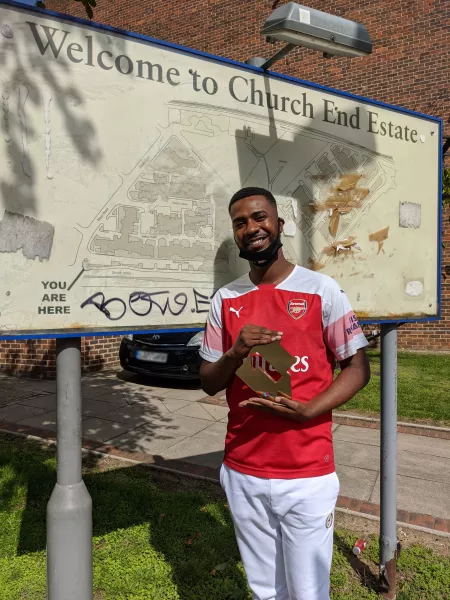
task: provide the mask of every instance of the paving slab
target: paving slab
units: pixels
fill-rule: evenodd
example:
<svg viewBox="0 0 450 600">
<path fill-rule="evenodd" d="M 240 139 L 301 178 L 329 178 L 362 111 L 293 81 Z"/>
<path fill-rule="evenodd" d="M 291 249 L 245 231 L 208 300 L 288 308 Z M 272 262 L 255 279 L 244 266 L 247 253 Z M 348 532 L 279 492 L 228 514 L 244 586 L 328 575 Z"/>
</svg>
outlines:
<svg viewBox="0 0 450 600">
<path fill-rule="evenodd" d="M 97 389 L 102 389 L 100 390 L 108 389 L 113 392 L 126 392 L 134 390 L 134 389 L 138 390 L 142 389 L 143 390 L 149 389 L 146 386 L 138 386 L 128 382 L 118 379 L 114 380 L 107 380 L 103 382 L 94 382 L 86 381 L 82 384 L 84 388 Z"/>
<path fill-rule="evenodd" d="M 380 453 L 379 448 L 372 445 L 368 445 L 354 442 L 339 440 L 334 441 L 335 460 L 338 464 L 357 467 L 373 471 L 373 470 L 378 471 L 380 463 Z"/>
<path fill-rule="evenodd" d="M 161 402 L 155 400 L 155 404 L 148 404 L 145 406 L 137 405 L 131 406 L 131 405 L 115 407 L 101 415 L 103 419 L 129 425 L 129 428 L 133 428 L 151 422 L 156 419 L 161 419 L 165 414 L 169 415 L 168 411 L 164 407 Z"/>
<path fill-rule="evenodd" d="M 203 406 L 196 402 L 192 402 L 186 406 L 177 410 L 175 414 L 179 414 L 191 417 L 205 420 L 210 421 L 215 421 L 214 417 L 206 410 Z"/>
<path fill-rule="evenodd" d="M 45 392 L 40 392 L 32 388 L 27 387 L 17 388 L 8 387 L 4 387 L 0 384 L 0 406 L 3 406 L 29 398 L 47 394 Z"/>
<path fill-rule="evenodd" d="M 378 478 L 378 472 L 354 467 L 337 464 L 336 469 L 340 482 L 340 494 L 351 498 L 355 498 L 367 501 L 369 500 L 372 494 Z"/>
<path fill-rule="evenodd" d="M 98 400 L 91 399 L 83 401 L 83 409 L 82 411 L 83 417 L 94 417 L 102 415 L 110 411 L 114 411 L 118 407 L 122 408 L 121 405 L 115 404 L 107 401 L 103 401 L 103 397 L 99 397 L 101 398 Z M 125 407 L 123 408 L 128 408 L 128 405 Z"/>
<path fill-rule="evenodd" d="M 378 446 L 380 445 L 380 431 L 378 430 L 362 427 L 358 427 L 343 425 L 339 425 L 333 433 L 333 441 L 343 440 Z"/>
<path fill-rule="evenodd" d="M 86 419 L 82 423 L 83 437 L 95 441 L 104 442 L 118 435 L 120 435 L 130 430 L 130 425 L 113 421 L 109 421 L 96 417 Z"/>
<path fill-rule="evenodd" d="M 225 423 L 217 422 L 211 425 L 210 425 L 198 432 L 195 437 L 207 440 L 215 439 L 221 441 L 223 449 L 227 430 L 227 426 Z"/>
<path fill-rule="evenodd" d="M 145 406 L 146 404 L 151 403 L 155 401 L 161 402 L 165 400 L 165 396 L 157 395 L 156 392 L 154 393 L 137 394 L 126 391 L 122 392 L 123 396 L 126 400 L 128 405 L 141 405 Z"/>
<path fill-rule="evenodd" d="M 83 399 L 95 399 L 114 394 L 116 395 L 121 394 L 121 390 L 117 390 L 113 387 L 105 385 L 99 386 L 82 385 L 82 395 Z"/>
<path fill-rule="evenodd" d="M 161 437 L 166 436 L 174 437 L 175 436 L 190 437 L 196 435 L 208 426 L 211 422 L 177 414 L 178 413 L 173 413 L 163 418 L 156 418 L 152 420 L 151 424 Z M 213 426 L 218 424 L 216 422 Z"/>
<path fill-rule="evenodd" d="M 210 404 L 202 403 L 197 403 L 202 406 L 216 421 L 221 421 L 225 419 L 228 420 L 228 416 L 229 408 L 227 407 L 218 406 Z"/>
<path fill-rule="evenodd" d="M 163 396 L 173 391 L 179 391 L 179 386 L 171 387 L 170 384 L 175 382 L 164 382 L 150 378 L 131 373 L 121 373 L 118 378 L 126 387 L 127 389 L 137 393 L 149 393 L 155 395 Z"/>
<path fill-rule="evenodd" d="M 112 391 L 105 395 L 98 396 L 94 396 L 87 398 L 83 395 L 83 401 L 90 401 L 91 399 L 95 400 L 97 398 L 101 400 L 102 402 L 106 402 L 116 406 L 123 405 L 128 405 L 127 397 L 125 392 L 117 391 Z"/>
<path fill-rule="evenodd" d="M 41 429 L 45 429 L 56 433 L 56 411 L 46 412 L 37 414 L 31 417 L 25 418 L 18 422 L 19 425 L 25 425 L 31 427 Z"/>
<path fill-rule="evenodd" d="M 36 391 L 40 391 L 50 393 L 56 393 L 56 380 L 37 380 L 27 379 L 25 384 L 31 387 Z"/>
<path fill-rule="evenodd" d="M 56 394 L 44 394 L 44 395 L 28 398 L 20 401 L 20 404 L 31 406 L 48 410 L 48 411 L 52 410 L 56 410 Z"/>
<path fill-rule="evenodd" d="M 205 397 L 205 392 L 200 389 L 171 389 L 166 395 L 167 398 L 179 399 L 194 402 L 198 401 L 200 399 Z"/>
<path fill-rule="evenodd" d="M 34 387 L 35 383 L 39 383 L 41 381 L 35 379 L 19 377 L 9 376 L 3 376 L 0 380 L 0 389 L 9 388 L 14 388 L 16 389 L 30 387 Z"/>
<path fill-rule="evenodd" d="M 450 441 L 445 439 L 440 439 L 408 434 L 398 434 L 398 448 L 399 452 L 412 452 L 427 455 L 441 457 L 450 459 Z"/>
<path fill-rule="evenodd" d="M 398 474 L 420 479 L 426 481 L 448 483 L 450 470 L 450 459 L 411 452 L 403 452 L 398 453 L 398 459 L 397 470 Z M 450 497 L 448 501 L 450 505 Z"/>
<path fill-rule="evenodd" d="M 429 514 L 446 519 L 450 519 L 450 482 L 435 484 L 430 484 L 430 482 L 416 478 L 399 475 L 397 478 L 397 488 L 398 508 L 414 513 L 420 513 Z M 370 497 L 370 501 L 377 504 L 380 504 L 380 487 L 378 481 Z"/>
<path fill-rule="evenodd" d="M 166 454 L 167 449 L 186 438 L 182 436 L 163 436 L 157 431 L 148 432 L 145 427 L 138 427 L 132 430 L 105 441 L 105 443 L 113 445 L 119 449 L 150 454 Z"/>
<path fill-rule="evenodd" d="M 109 386 L 113 387 L 122 385 L 124 387 L 128 384 L 118 377 L 118 373 L 112 373 L 106 374 L 100 373 L 96 373 L 86 374 L 82 376 L 82 385 L 99 386 Z"/>
<path fill-rule="evenodd" d="M 163 454 L 165 459 L 176 459 L 202 466 L 217 468 L 222 464 L 223 458 L 223 440 L 221 444 L 218 440 L 211 439 L 206 445 L 204 439 L 193 437 L 179 442 L 164 450 Z"/>
<path fill-rule="evenodd" d="M 37 415 L 48 412 L 48 409 L 31 406 L 20 404 L 12 404 L 0 408 L 0 421 L 18 422 L 22 420 L 32 416 Z"/>
<path fill-rule="evenodd" d="M 114 405 L 121 405 L 119 404 L 127 405 L 126 399 L 121 392 L 109 392 L 108 394 L 92 395 L 85 395 L 82 390 L 83 405 L 87 405 L 88 403 L 96 401 L 98 397 L 102 402 Z M 42 393 L 23 398 L 19 400 L 20 403 L 32 406 L 46 406 L 54 401 L 56 408 L 56 393 L 52 394 L 47 392 L 42 392 Z"/>
<path fill-rule="evenodd" d="M 179 410 L 182 409 L 191 404 L 191 402 L 187 400 L 175 399 L 171 398 L 167 398 L 162 400 L 162 402 L 169 412 L 175 413 Z"/>
<path fill-rule="evenodd" d="M 83 393 L 86 398 L 103 398 L 110 395 L 114 400 L 118 396 L 122 396 L 125 401 L 129 403 L 136 403 L 144 401 L 148 398 L 161 397 L 165 396 L 171 390 L 167 388 L 161 388 L 146 384 L 138 383 L 131 378 L 129 380 L 116 378 L 103 381 L 98 378 L 92 381 L 88 376 L 83 382 Z"/>
</svg>

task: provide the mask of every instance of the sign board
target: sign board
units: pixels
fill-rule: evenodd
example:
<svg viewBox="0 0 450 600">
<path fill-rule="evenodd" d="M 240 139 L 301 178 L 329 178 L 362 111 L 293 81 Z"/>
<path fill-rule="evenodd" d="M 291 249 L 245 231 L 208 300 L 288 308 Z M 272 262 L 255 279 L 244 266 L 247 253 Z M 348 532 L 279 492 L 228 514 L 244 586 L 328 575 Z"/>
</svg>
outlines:
<svg viewBox="0 0 450 600">
<path fill-rule="evenodd" d="M 254 185 L 269 188 L 278 200 L 280 214 L 286 222 L 283 244 L 287 259 L 338 279 L 360 318 L 367 321 L 431 319 L 439 315 L 440 181 L 440 120 L 303 82 L 169 44 L 12 3 L 0 2 L 2 137 L 0 141 L 0 335 L 91 333 L 176 327 L 181 328 L 204 323 L 213 291 L 248 269 L 235 250 L 227 207 L 231 195 L 243 186 Z"/>
</svg>

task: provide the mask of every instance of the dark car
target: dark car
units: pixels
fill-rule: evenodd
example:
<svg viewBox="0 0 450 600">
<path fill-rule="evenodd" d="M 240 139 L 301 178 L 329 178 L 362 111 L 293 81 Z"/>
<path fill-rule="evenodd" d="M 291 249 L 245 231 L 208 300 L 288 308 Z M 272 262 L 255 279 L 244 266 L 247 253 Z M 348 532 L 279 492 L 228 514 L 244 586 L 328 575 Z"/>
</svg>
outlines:
<svg viewBox="0 0 450 600">
<path fill-rule="evenodd" d="M 125 370 L 147 375 L 184 379 L 198 379 L 201 359 L 199 353 L 200 346 L 204 335 L 204 329 L 185 332 L 166 332 L 147 334 L 127 335 L 122 339 L 119 353 L 121 366 Z"/>
</svg>

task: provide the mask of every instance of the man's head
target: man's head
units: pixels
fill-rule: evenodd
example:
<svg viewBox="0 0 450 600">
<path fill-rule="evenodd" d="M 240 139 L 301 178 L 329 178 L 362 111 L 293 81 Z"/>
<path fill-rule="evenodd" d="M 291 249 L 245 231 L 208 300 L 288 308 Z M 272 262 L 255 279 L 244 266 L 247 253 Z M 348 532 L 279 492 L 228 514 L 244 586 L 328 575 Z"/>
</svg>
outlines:
<svg viewBox="0 0 450 600">
<path fill-rule="evenodd" d="M 284 221 L 278 217 L 277 203 L 271 192 L 263 188 L 253 187 L 249 187 L 239 190 L 231 199 L 229 205 L 229 211 L 232 222 L 234 238 L 240 250 L 240 256 L 260 266 L 266 266 L 275 259 L 281 246 L 280 235 L 283 229 Z"/>
</svg>

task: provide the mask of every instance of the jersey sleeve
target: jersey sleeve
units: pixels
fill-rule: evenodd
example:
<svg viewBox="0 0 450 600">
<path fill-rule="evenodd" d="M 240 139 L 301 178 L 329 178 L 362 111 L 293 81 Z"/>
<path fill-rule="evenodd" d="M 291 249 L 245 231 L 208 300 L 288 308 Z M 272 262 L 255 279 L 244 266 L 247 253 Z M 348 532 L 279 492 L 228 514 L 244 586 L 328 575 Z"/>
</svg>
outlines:
<svg viewBox="0 0 450 600">
<path fill-rule="evenodd" d="M 332 281 L 324 294 L 322 311 L 324 332 L 324 340 L 326 345 L 332 352 L 337 360 L 341 361 L 356 354 L 357 350 L 368 345 L 367 341 L 355 314 L 346 295 L 335 281 Z"/>
<path fill-rule="evenodd" d="M 201 347 L 199 352 L 201 357 L 205 360 L 211 362 L 215 362 L 219 360 L 224 353 L 223 342 L 222 309 L 222 298 L 219 292 L 214 295 L 214 296 L 211 302 L 210 309 L 207 320 L 205 329 L 205 333 Z"/>
</svg>

